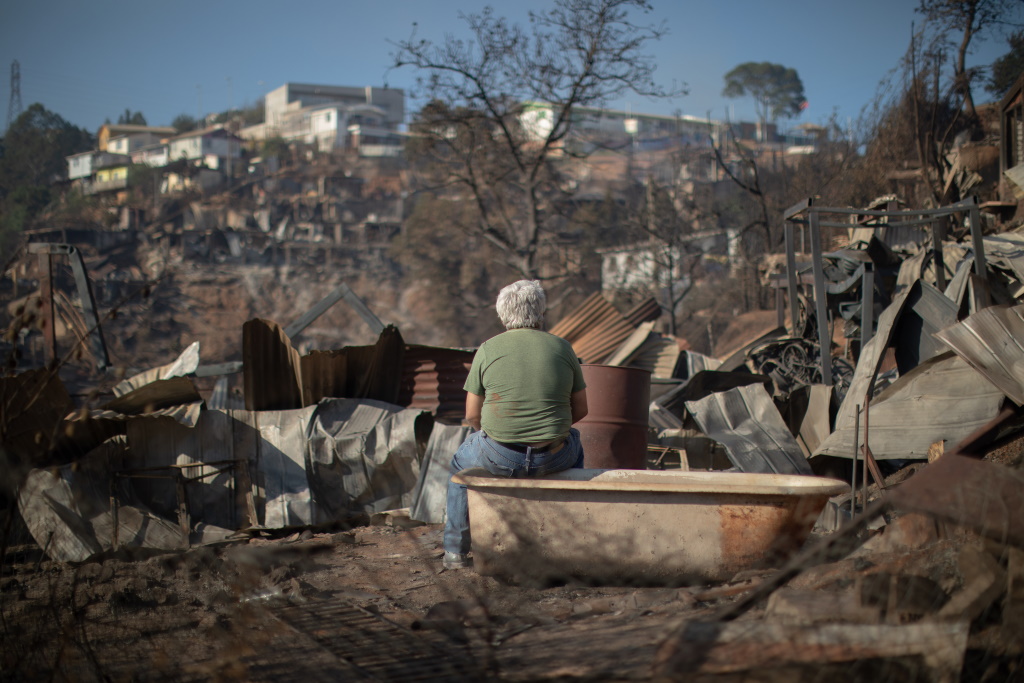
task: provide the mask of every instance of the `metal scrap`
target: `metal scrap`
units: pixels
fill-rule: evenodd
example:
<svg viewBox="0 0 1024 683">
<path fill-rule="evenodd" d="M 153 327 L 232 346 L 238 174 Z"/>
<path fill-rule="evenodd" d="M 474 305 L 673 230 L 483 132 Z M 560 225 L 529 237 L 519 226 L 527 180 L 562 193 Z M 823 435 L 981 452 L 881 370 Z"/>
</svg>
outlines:
<svg viewBox="0 0 1024 683">
<path fill-rule="evenodd" d="M 796 474 L 812 474 L 810 466 L 782 419 L 770 396 L 761 384 L 754 384 L 712 394 L 700 400 L 686 402 L 686 408 L 693 415 L 703 432 L 724 445 L 731 461 L 740 471 L 749 472 Z"/>
</svg>

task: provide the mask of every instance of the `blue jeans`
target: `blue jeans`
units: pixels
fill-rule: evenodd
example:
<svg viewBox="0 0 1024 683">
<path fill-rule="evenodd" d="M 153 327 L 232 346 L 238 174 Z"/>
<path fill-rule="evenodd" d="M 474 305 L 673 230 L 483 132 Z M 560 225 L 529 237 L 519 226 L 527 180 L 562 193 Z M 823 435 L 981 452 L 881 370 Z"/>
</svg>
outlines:
<svg viewBox="0 0 1024 683">
<path fill-rule="evenodd" d="M 469 468 L 481 467 L 498 476 L 509 478 L 516 478 L 542 476 L 572 468 L 581 468 L 585 459 L 578 429 L 572 428 L 561 448 L 553 453 L 521 453 L 503 446 L 489 437 L 482 431 L 473 432 L 458 449 L 452 459 L 450 470 L 452 475 Z M 458 554 L 467 554 L 471 548 L 467 487 L 453 482 L 449 478 L 446 506 L 446 522 L 443 545 L 445 551 Z"/>
</svg>

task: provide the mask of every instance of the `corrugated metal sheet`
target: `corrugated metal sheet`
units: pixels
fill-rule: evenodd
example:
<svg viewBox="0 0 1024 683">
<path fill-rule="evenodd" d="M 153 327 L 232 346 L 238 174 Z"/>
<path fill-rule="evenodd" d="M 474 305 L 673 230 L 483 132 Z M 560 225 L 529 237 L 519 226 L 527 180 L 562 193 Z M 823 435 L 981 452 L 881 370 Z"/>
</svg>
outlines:
<svg viewBox="0 0 1024 683">
<path fill-rule="evenodd" d="M 88 421 L 123 422 L 140 418 L 159 418 L 164 417 L 172 419 L 185 427 L 194 427 L 198 422 L 203 406 L 202 399 L 169 407 L 135 414 L 126 414 L 118 411 L 101 409 L 88 412 Z M 80 421 L 76 412 L 69 419 L 69 423 L 76 423 Z M 123 433 L 123 429 L 115 429 L 114 433 Z"/>
<path fill-rule="evenodd" d="M 311 404 L 318 403 L 322 398 L 347 396 L 348 376 L 348 348 L 338 350 L 312 351 L 301 358 L 300 363 L 304 397 Z"/>
<path fill-rule="evenodd" d="M 674 337 L 663 335 L 652 331 L 654 321 L 648 321 L 640 325 L 634 332 L 604 364 L 610 365 L 639 368 L 651 372 L 653 377 L 662 378 L 673 378 L 681 352 L 678 342 Z"/>
<path fill-rule="evenodd" d="M 856 406 L 864 404 L 866 396 L 872 389 L 886 350 L 892 338 L 896 323 L 903 312 L 907 301 L 914 287 L 909 287 L 895 297 L 890 305 L 884 309 L 879 317 L 875 334 L 862 349 L 849 388 L 836 416 L 834 429 L 852 428 L 855 418 Z"/>
<path fill-rule="evenodd" d="M 698 372 L 706 370 L 718 370 L 722 364 L 721 360 L 689 350 L 682 350 L 681 352 L 684 356 L 680 370 L 685 370 L 685 376 L 681 378 L 684 379 L 691 377 Z"/>
<path fill-rule="evenodd" d="M 338 399 L 294 411 L 204 411 L 194 430 L 167 419 L 131 419 L 126 422 L 128 436 L 115 445 L 109 440 L 75 467 L 67 467 L 56 477 L 44 470 L 36 470 L 34 488 L 18 502 L 36 539 L 45 547 L 50 530 L 61 538 L 54 551 L 79 561 L 111 546 L 109 467 L 115 462 L 122 474 L 171 474 L 177 470 L 190 479 L 185 499 L 195 538 L 213 526 L 225 533 L 249 524 L 248 505 L 253 504 L 260 524 L 271 529 L 325 523 L 412 504 L 420 472 L 420 444 L 426 442 L 432 419 L 425 413 L 379 402 Z M 184 541 L 171 521 L 177 517 L 179 498 L 174 477 L 124 477 L 116 493 L 122 505 L 120 543 L 178 549 Z M 145 501 L 145 505 L 132 509 L 132 501 Z M 238 461 L 245 461 L 248 468 L 231 466 Z"/>
<path fill-rule="evenodd" d="M 639 325 L 611 356 L 605 360 L 605 365 L 622 366 L 630 365 L 629 361 L 637 352 L 655 334 L 653 331 L 653 322 L 646 322 Z"/>
<path fill-rule="evenodd" d="M 426 444 L 433 421 L 428 413 L 372 400 L 329 400 L 319 404 L 312 416 L 307 431 L 306 460 L 305 473 L 314 508 L 314 523 L 344 519 L 354 512 L 372 513 L 386 510 L 410 507 L 420 472 L 420 440 Z"/>
<path fill-rule="evenodd" d="M 555 325 L 549 329 L 550 333 L 563 338 L 573 344 L 580 336 L 603 318 L 618 313 L 614 308 L 611 303 L 607 301 L 601 293 L 595 293 L 582 302 L 577 309 L 564 317 Z"/>
<path fill-rule="evenodd" d="M 264 403 L 272 402 L 280 409 L 293 409 L 314 404 L 325 398 L 365 398 L 427 410 L 444 419 L 461 419 L 464 413 L 465 394 L 462 390 L 474 352 L 470 350 L 405 344 L 397 328 L 389 325 L 381 333 L 376 344 L 369 346 L 352 346 L 336 350 L 314 351 L 298 359 L 301 381 L 301 402 L 296 403 L 297 393 L 266 385 L 283 381 L 286 390 L 292 385 L 294 350 L 280 328 L 263 320 L 263 330 L 257 335 L 255 326 L 250 335 L 250 352 L 246 357 L 246 397 L 252 396 Z"/>
<path fill-rule="evenodd" d="M 1024 283 L 1024 234 L 1010 232 L 986 237 L 983 239 L 986 261 L 1000 265 L 1014 273 L 1019 281 Z"/>
<path fill-rule="evenodd" d="M 577 354 L 585 363 L 601 363 L 613 353 L 634 331 L 634 327 L 603 295 L 599 293 L 591 296 L 575 311 L 548 331 L 569 341 Z"/>
<path fill-rule="evenodd" d="M 471 427 L 457 424 L 451 425 L 435 423 L 429 439 L 423 459 L 410 513 L 412 519 L 428 523 L 442 523 L 444 519 L 451 460 L 455 452 L 472 431 Z"/>
<path fill-rule="evenodd" d="M 173 377 L 153 381 L 118 397 L 103 405 L 102 410 L 125 415 L 152 415 L 164 410 L 169 415 L 177 414 L 186 419 L 185 425 L 194 426 L 194 420 L 188 419 L 187 412 L 174 412 L 181 406 L 202 403 L 202 398 L 192 380 L 186 377 Z"/>
<path fill-rule="evenodd" d="M 762 384 L 753 384 L 710 395 L 700 400 L 687 402 L 686 407 L 706 434 L 724 446 L 731 462 L 743 472 L 812 475 L 812 471 L 799 446 L 784 422 L 770 395 Z"/>
<path fill-rule="evenodd" d="M 244 410 L 244 400 L 230 392 L 230 381 L 228 377 L 222 376 L 216 382 L 207 405 L 208 409 L 231 410 Z"/>
<path fill-rule="evenodd" d="M 461 421 L 465 412 L 465 393 L 463 389 L 475 352 L 469 350 L 412 345 L 407 345 L 405 352 L 397 404 L 429 411 L 439 419 Z"/>
<path fill-rule="evenodd" d="M 868 444 L 876 459 L 926 459 L 930 445 L 940 440 L 958 443 L 997 415 L 1004 397 L 1002 392 L 959 357 L 949 352 L 922 364 L 897 380 L 872 401 L 868 410 Z M 834 432 L 815 450 L 814 454 L 850 458 L 854 451 L 856 419 L 837 425 Z M 861 412 L 859 444 L 864 444 L 864 416 Z"/>
<path fill-rule="evenodd" d="M 199 364 L 200 345 L 198 341 L 188 346 L 174 361 L 169 364 L 140 373 L 130 378 L 123 380 L 112 388 L 113 393 L 119 397 L 157 380 L 194 374 Z"/>
<path fill-rule="evenodd" d="M 921 363 L 948 350 L 945 344 L 933 335 L 939 331 L 955 323 L 957 319 L 957 305 L 929 283 L 922 281 L 918 287 L 912 287 L 907 299 L 904 311 L 896 322 L 893 337 L 896 341 L 895 355 L 899 371 L 904 374 Z"/>
<path fill-rule="evenodd" d="M 995 306 L 980 310 L 963 321 L 937 333 L 937 337 L 945 342 L 963 359 L 1019 405 L 1024 405 L 1024 304 L 1013 307 Z"/>
<path fill-rule="evenodd" d="M 649 407 L 649 426 L 660 432 L 669 429 L 682 429 L 684 424 L 681 418 L 671 412 L 654 400 Z"/>
<path fill-rule="evenodd" d="M 300 358 L 281 326 L 271 320 L 253 319 L 243 323 L 243 368 L 245 404 L 247 409 L 255 411 L 296 409 L 303 407 L 302 380 Z"/>
<path fill-rule="evenodd" d="M 632 326 L 637 326 L 642 323 L 655 320 L 660 316 L 662 311 L 661 307 L 652 296 L 638 304 L 623 316 Z"/>
<path fill-rule="evenodd" d="M 747 372 L 727 372 L 711 370 L 705 370 L 696 373 L 684 383 L 661 396 L 656 402 L 677 416 L 683 419 L 687 402 L 700 400 L 714 393 L 727 391 L 737 387 L 753 384 L 762 384 L 767 388 L 771 386 L 771 379 L 765 375 L 755 374 Z"/>
</svg>

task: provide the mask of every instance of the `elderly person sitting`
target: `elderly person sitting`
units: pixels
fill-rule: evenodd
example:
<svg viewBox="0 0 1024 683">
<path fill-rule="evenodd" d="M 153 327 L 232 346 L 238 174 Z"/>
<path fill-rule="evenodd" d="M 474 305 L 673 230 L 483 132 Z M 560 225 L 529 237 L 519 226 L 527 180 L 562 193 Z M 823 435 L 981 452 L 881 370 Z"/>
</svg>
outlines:
<svg viewBox="0 0 1024 683">
<path fill-rule="evenodd" d="M 452 474 L 474 467 L 482 467 L 495 474 L 507 477 L 533 477 L 582 466 L 584 456 L 579 433 L 572 425 L 586 416 L 588 409 L 585 385 L 579 361 L 569 342 L 542 330 L 547 297 L 539 282 L 522 280 L 503 288 L 497 298 L 496 311 L 507 331 L 484 342 L 476 353 L 464 388 L 467 392 L 466 419 L 476 429 L 455 453 L 450 468 Z M 448 486 L 443 566 L 450 569 L 469 567 L 471 544 L 466 486 L 449 481 Z"/>
</svg>

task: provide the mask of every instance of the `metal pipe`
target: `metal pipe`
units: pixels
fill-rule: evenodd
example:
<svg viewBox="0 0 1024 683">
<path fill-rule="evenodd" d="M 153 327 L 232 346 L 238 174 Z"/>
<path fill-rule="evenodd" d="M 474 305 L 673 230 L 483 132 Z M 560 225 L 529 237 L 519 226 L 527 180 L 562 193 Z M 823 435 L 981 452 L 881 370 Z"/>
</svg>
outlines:
<svg viewBox="0 0 1024 683">
<path fill-rule="evenodd" d="M 794 227 L 792 223 L 787 221 L 784 226 L 784 232 L 786 248 L 787 264 L 787 294 L 789 301 L 791 326 L 790 330 L 791 334 L 798 334 L 798 328 L 799 311 L 798 304 L 797 279 L 794 237 L 793 233 Z"/>
<path fill-rule="evenodd" d="M 865 433 L 864 442 L 862 446 L 864 450 L 862 480 L 863 494 L 863 506 L 866 508 L 868 504 L 868 482 L 869 474 L 867 453 L 868 445 L 869 415 L 869 410 L 870 396 L 866 394 L 863 408 L 864 412 L 864 421 Z"/>
<path fill-rule="evenodd" d="M 944 207 L 932 209 L 884 210 L 873 210 L 842 207 L 828 207 L 820 206 L 814 208 L 823 213 L 829 213 L 862 216 L 884 217 L 903 216 L 938 216 L 959 213 L 977 206 L 976 197 L 972 197 Z M 802 202 L 787 210 L 783 216 L 787 219 L 800 213 L 809 208 L 810 204 L 806 205 Z M 852 227 L 858 227 L 854 223 Z M 847 227 L 851 227 L 848 223 Z"/>
<path fill-rule="evenodd" d="M 855 429 L 854 440 L 853 461 L 851 487 L 851 497 L 850 506 L 851 520 L 855 515 L 856 498 L 857 488 L 857 473 L 859 438 L 859 428 L 861 407 L 858 403 L 856 407 L 855 418 Z"/>
<path fill-rule="evenodd" d="M 815 209 L 811 209 L 809 215 L 809 227 L 812 255 L 812 265 L 814 277 L 814 294 L 820 350 L 820 365 L 823 384 L 830 387 L 833 385 L 831 364 L 831 343 L 827 315 L 827 293 L 823 268 L 821 237 L 818 221 L 818 214 Z"/>
</svg>

